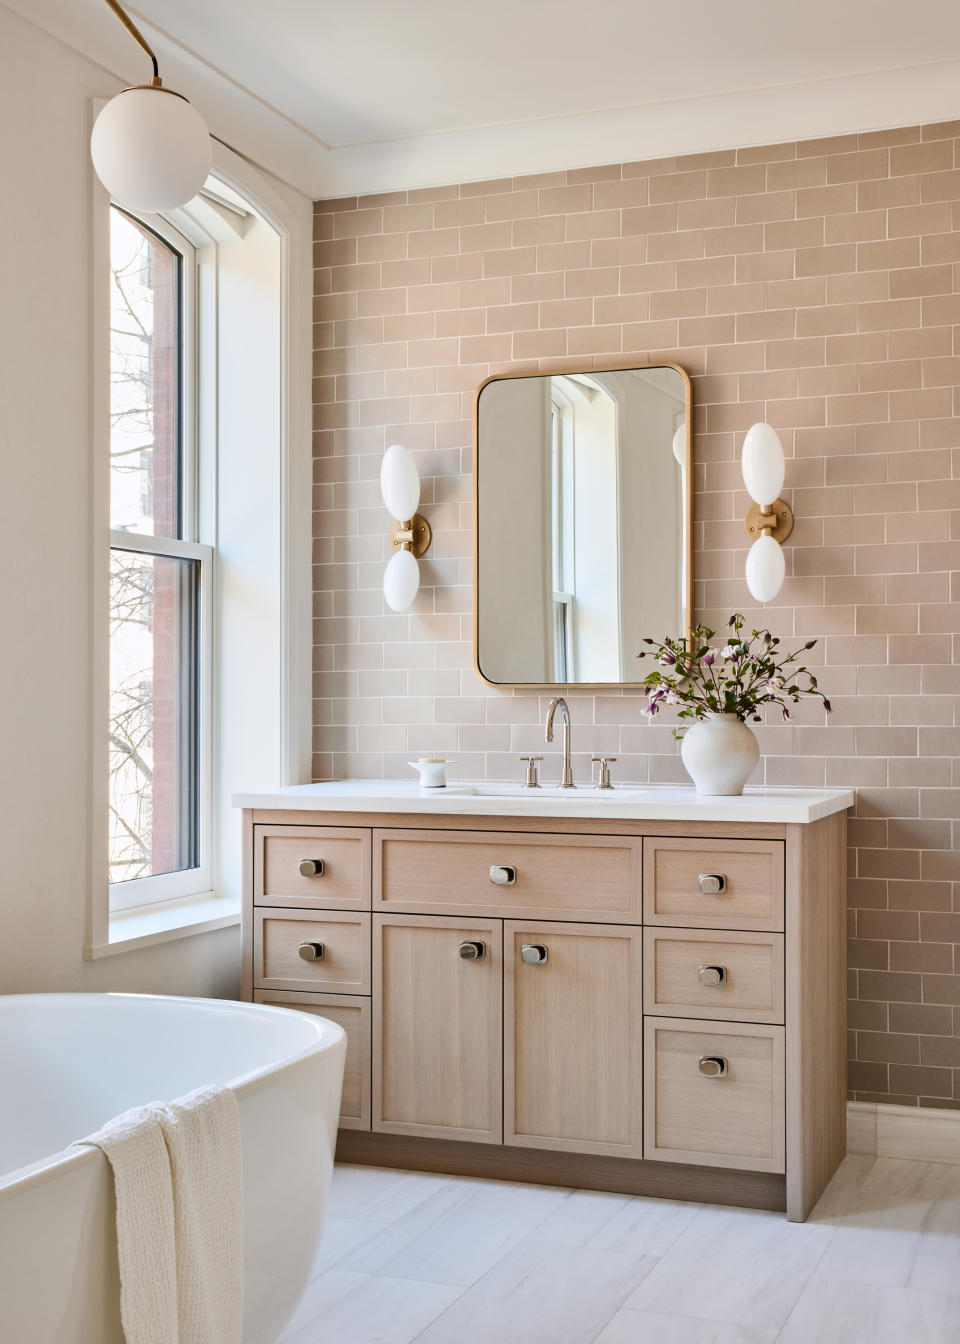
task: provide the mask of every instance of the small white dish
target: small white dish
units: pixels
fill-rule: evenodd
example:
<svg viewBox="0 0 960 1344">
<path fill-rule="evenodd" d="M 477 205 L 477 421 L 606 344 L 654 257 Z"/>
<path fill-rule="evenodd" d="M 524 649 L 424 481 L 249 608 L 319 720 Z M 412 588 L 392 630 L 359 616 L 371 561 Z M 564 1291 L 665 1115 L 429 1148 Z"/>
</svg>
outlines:
<svg viewBox="0 0 960 1344">
<path fill-rule="evenodd" d="M 409 766 L 419 772 L 420 778 L 419 782 L 421 788 L 446 788 L 446 767 L 455 762 L 451 760 L 434 758 L 424 758 L 414 762 L 408 762 Z"/>
</svg>

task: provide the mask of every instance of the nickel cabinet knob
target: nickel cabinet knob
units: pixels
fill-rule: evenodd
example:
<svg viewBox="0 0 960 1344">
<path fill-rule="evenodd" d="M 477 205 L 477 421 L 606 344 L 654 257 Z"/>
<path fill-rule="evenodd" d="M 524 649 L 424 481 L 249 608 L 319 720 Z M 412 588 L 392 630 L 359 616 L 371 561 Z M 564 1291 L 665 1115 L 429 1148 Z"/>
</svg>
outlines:
<svg viewBox="0 0 960 1344">
<path fill-rule="evenodd" d="M 479 960 L 484 958 L 485 954 L 485 944 L 479 940 L 464 940 L 459 943 L 458 951 L 460 959 L 467 960 Z"/>
<path fill-rule="evenodd" d="M 727 1060 L 723 1057 L 701 1056 L 698 1062 L 699 1073 L 708 1078 L 724 1078 L 727 1074 Z"/>
<path fill-rule="evenodd" d="M 309 962 L 322 960 L 324 956 L 324 945 L 319 942 L 308 941 L 301 943 L 298 947 L 298 954 L 301 959 Z"/>
<path fill-rule="evenodd" d="M 547 963 L 548 958 L 548 951 L 545 945 L 529 944 L 523 944 L 521 950 L 521 959 L 523 963 L 535 965 Z"/>
<path fill-rule="evenodd" d="M 299 863 L 299 870 L 300 874 L 306 877 L 317 877 L 323 875 L 324 871 L 324 861 L 321 859 L 302 859 Z"/>
<path fill-rule="evenodd" d="M 698 976 L 701 984 L 708 987 L 715 987 L 724 983 L 727 978 L 727 972 L 725 967 L 714 965 L 699 965 L 698 970 Z"/>
<path fill-rule="evenodd" d="M 491 883 L 500 886 L 511 886 L 516 884 L 517 871 L 515 867 L 503 865 L 494 865 L 490 867 L 489 874 Z"/>
<path fill-rule="evenodd" d="M 701 893 L 706 894 L 721 894 L 725 892 L 726 888 L 726 877 L 722 874 L 714 874 L 704 873 L 699 875 L 698 880 L 698 886 Z"/>
</svg>

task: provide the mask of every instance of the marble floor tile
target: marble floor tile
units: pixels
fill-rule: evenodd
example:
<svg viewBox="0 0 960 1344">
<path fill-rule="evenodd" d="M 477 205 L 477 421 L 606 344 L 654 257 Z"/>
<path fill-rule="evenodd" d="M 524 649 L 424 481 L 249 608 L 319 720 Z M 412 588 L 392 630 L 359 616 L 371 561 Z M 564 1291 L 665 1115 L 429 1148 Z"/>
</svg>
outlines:
<svg viewBox="0 0 960 1344">
<path fill-rule="evenodd" d="M 446 1309 L 462 1290 L 445 1285 L 354 1273 L 335 1268 L 312 1280 L 293 1320 L 277 1344 L 410 1344 L 430 1322 Z"/>
<path fill-rule="evenodd" d="M 960 1168 L 941 1164 L 877 1158 L 846 1211 L 835 1219 L 836 1231 L 830 1250 L 816 1270 L 816 1280 L 904 1287 L 909 1281 L 921 1244 L 923 1229 L 930 1219 L 935 1203 L 960 1193 Z"/>
<path fill-rule="evenodd" d="M 949 1198 L 935 1199 L 922 1226 L 915 1257 L 907 1281 L 907 1288 L 960 1295 L 960 1197 L 952 1194 Z"/>
<path fill-rule="evenodd" d="M 653 1313 L 678 1314 L 751 1326 L 768 1330 L 781 1328 L 802 1289 L 835 1234 L 830 1225 L 788 1223 L 782 1214 L 718 1207 L 704 1207 L 625 1305 Z"/>
<path fill-rule="evenodd" d="M 838 1281 L 812 1281 L 803 1292 L 776 1344 L 956 1344 L 960 1339 L 960 1298 L 896 1287 Z"/>
<path fill-rule="evenodd" d="M 625 1308 L 616 1315 L 596 1338 L 594 1344 L 774 1344 L 778 1331 L 715 1321 L 699 1320 L 687 1317 L 656 1314 Z"/>
<path fill-rule="evenodd" d="M 384 1224 L 380 1222 L 338 1217 L 328 1215 L 324 1222 L 321 1244 L 312 1276 L 315 1277 L 333 1266 L 347 1254 L 382 1231 Z"/>
<path fill-rule="evenodd" d="M 570 1190 L 557 1208 L 535 1229 L 536 1240 L 561 1245 L 585 1245 L 602 1232 L 631 1202 L 631 1196 L 579 1190 Z"/>
<path fill-rule="evenodd" d="M 656 1264 L 655 1258 L 574 1246 L 557 1246 L 543 1242 L 523 1241 L 514 1246 L 502 1259 L 420 1335 L 416 1344 L 589 1344 L 640 1281 Z"/>
<path fill-rule="evenodd" d="M 328 1202 L 328 1214 L 357 1220 L 387 1223 L 402 1217 L 438 1190 L 458 1182 L 460 1178 L 419 1172 L 343 1164 L 335 1166 Z"/>
<path fill-rule="evenodd" d="M 636 1197 L 630 1199 L 622 1209 L 603 1227 L 596 1232 L 586 1244 L 594 1248 L 661 1256 L 667 1252 L 703 1208 L 700 1204 L 651 1198 Z M 539 1237 L 539 1231 L 533 1235 Z"/>
<path fill-rule="evenodd" d="M 562 1205 L 568 1191 L 544 1186 L 524 1186 L 492 1181 L 454 1181 L 434 1193 L 411 1211 L 340 1261 L 340 1267 L 362 1273 L 382 1274 L 464 1286 L 472 1284 L 501 1258 L 509 1248 L 530 1234 Z"/>
<path fill-rule="evenodd" d="M 876 1159 L 871 1156 L 848 1155 L 843 1161 L 818 1202 L 808 1217 L 808 1222 L 823 1223 L 836 1222 L 849 1211 L 868 1177 Z"/>
</svg>

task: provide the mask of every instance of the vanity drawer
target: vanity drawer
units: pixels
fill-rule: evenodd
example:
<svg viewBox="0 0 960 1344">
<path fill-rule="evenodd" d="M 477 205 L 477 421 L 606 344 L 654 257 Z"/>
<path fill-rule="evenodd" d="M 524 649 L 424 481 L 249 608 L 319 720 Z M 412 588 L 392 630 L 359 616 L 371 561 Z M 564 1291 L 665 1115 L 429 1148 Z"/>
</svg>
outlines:
<svg viewBox="0 0 960 1344">
<path fill-rule="evenodd" d="M 308 1013 L 331 1020 L 343 1028 L 348 1039 L 339 1122 L 339 1128 L 370 1131 L 371 1125 L 371 1000 L 367 997 L 288 991 L 257 990 L 253 996 L 254 1002 L 274 1005 Z"/>
<path fill-rule="evenodd" d="M 257 825 L 254 829 L 254 904 L 295 908 L 370 909 L 370 830 L 317 826 Z"/>
<path fill-rule="evenodd" d="M 700 1022 L 646 1017 L 645 1021 L 644 1155 L 647 1159 L 771 1172 L 785 1171 L 784 1028 L 777 1026 Z M 710 1076 L 714 1068 L 721 1076 Z"/>
<path fill-rule="evenodd" d="M 535 914 L 543 918 L 607 922 L 641 922 L 641 840 L 588 835 L 559 837 L 521 833 L 376 830 L 374 834 L 374 909 L 436 914 L 518 916 Z"/>
<path fill-rule="evenodd" d="M 256 909 L 254 913 L 254 983 L 256 988 L 370 995 L 371 915 L 349 912 L 313 912 L 307 914 L 298 910 Z M 318 948 L 319 955 L 308 954 Z"/>
<path fill-rule="evenodd" d="M 644 932 L 644 1013 L 735 1021 L 784 1023 L 784 942 L 782 934 L 745 932 L 731 935 L 705 930 L 646 928 Z"/>
<path fill-rule="evenodd" d="M 784 847 L 781 841 L 730 840 L 726 841 L 673 838 L 646 838 L 643 843 L 644 923 L 714 929 L 784 931 Z"/>
</svg>

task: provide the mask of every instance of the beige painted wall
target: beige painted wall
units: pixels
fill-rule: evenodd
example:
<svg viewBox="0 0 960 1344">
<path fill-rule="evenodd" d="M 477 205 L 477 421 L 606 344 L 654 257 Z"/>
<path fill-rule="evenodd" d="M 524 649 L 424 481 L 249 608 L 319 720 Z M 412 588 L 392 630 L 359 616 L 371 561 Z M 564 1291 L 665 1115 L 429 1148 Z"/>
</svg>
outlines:
<svg viewBox="0 0 960 1344">
<path fill-rule="evenodd" d="M 3 576 L 3 656 L 0 668 L 0 992 L 110 989 L 234 997 L 239 988 L 239 932 L 231 928 L 87 963 L 82 960 L 92 832 L 105 821 L 93 813 L 91 798 L 92 523 L 91 182 L 88 142 L 92 98 L 111 96 L 120 87 L 96 65 L 0 6 L 0 115 L 4 133 L 4 198 L 0 221 L 0 289 L 3 323 L 0 339 L 0 450 L 3 466 L 0 500 L 0 572 Z"/>
<path fill-rule="evenodd" d="M 460 777 L 520 778 L 519 752 L 544 752 L 546 780 L 558 778 L 557 752 L 543 743 L 544 698 L 484 687 L 472 667 L 471 420 L 474 389 L 498 371 L 674 360 L 694 376 L 696 613 L 715 624 L 738 607 L 791 640 L 819 639 L 813 655 L 836 710 L 828 724 L 815 706 L 759 730 L 764 758 L 756 778 L 775 785 L 857 786 L 860 800 L 850 828 L 851 1084 L 859 1098 L 960 1107 L 960 747 L 957 574 L 960 570 L 960 122 L 950 124 L 317 203 L 315 404 L 316 776 L 406 774 L 410 753 L 456 755 Z M 746 428 L 762 418 L 779 427 L 789 456 L 786 492 L 797 516 L 781 598 L 766 610 L 751 609 L 742 575 L 747 546 L 738 455 Z M 408 615 L 386 614 L 379 594 L 387 531 L 376 488 L 380 454 L 395 439 L 412 447 L 425 478 L 423 510 L 435 530 L 420 596 Z M 588 779 L 590 753 L 616 754 L 619 780 L 684 780 L 669 724 L 645 724 L 638 693 L 570 696 L 577 777 Z"/>
</svg>

